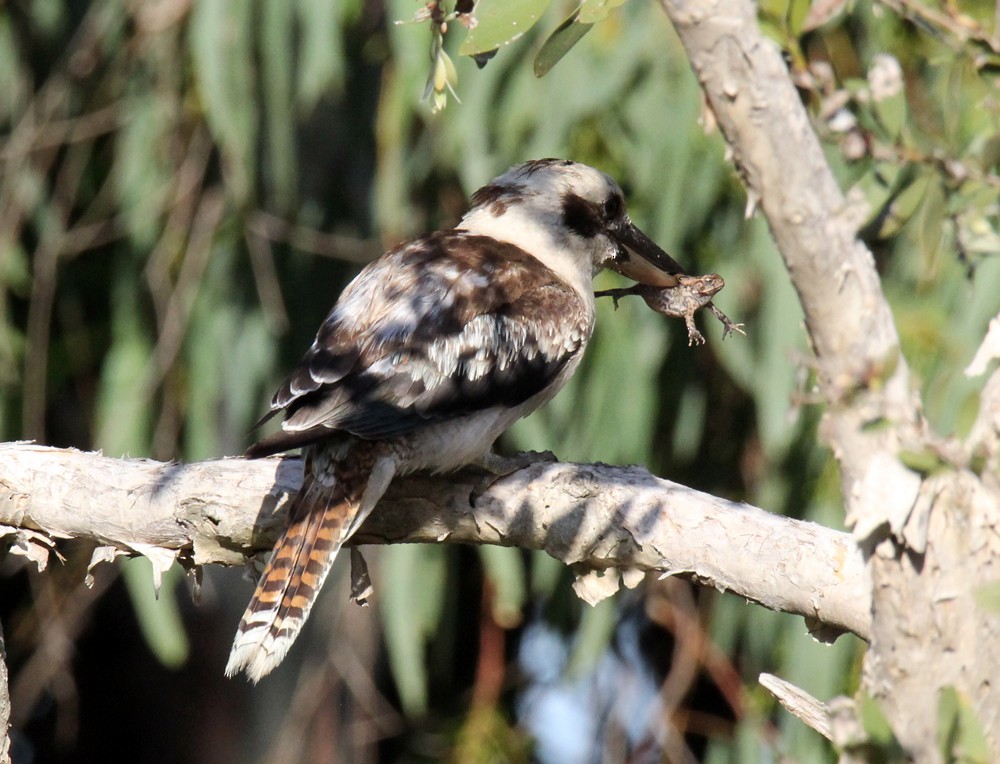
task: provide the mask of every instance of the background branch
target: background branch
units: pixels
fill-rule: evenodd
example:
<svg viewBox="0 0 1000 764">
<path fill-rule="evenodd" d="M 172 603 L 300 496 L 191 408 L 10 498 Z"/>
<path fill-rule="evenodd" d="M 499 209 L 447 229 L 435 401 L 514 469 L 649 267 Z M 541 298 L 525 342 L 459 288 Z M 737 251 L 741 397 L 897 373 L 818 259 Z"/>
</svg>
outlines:
<svg viewBox="0 0 1000 764">
<path fill-rule="evenodd" d="M 542 550 L 582 572 L 628 569 L 689 576 L 699 582 L 738 594 L 771 609 L 800 614 L 837 632 L 847 630 L 866 638 L 869 630 L 868 590 L 861 554 L 847 534 L 704 494 L 653 476 L 642 468 L 539 462 L 496 481 L 468 471 L 447 477 L 415 476 L 395 482 L 381 504 L 355 538 L 362 543 L 444 542 L 497 544 Z M 281 525 L 287 498 L 299 488 L 302 467 L 297 459 L 225 459 L 188 465 L 108 458 L 97 454 L 25 444 L 0 445 L 0 524 L 60 538 L 80 538 L 149 555 L 177 555 L 194 563 L 242 564 L 247 553 L 270 548 Z M 592 573 L 577 587 L 582 596 L 594 602 L 618 589 L 618 573 Z"/>
</svg>

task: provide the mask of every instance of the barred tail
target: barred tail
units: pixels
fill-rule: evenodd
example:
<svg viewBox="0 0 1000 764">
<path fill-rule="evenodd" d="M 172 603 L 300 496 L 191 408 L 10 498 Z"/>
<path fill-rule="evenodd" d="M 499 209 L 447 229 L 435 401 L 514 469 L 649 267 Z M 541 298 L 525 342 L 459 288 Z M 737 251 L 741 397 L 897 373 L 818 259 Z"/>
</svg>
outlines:
<svg viewBox="0 0 1000 764">
<path fill-rule="evenodd" d="M 225 672 L 230 677 L 243 669 L 252 681 L 257 682 L 281 663 L 305 622 L 337 554 L 353 529 L 359 506 L 357 498 L 353 498 L 338 484 L 328 488 L 309 476 L 289 510 L 289 523 L 276 544 L 252 598 L 240 622 Z"/>
</svg>

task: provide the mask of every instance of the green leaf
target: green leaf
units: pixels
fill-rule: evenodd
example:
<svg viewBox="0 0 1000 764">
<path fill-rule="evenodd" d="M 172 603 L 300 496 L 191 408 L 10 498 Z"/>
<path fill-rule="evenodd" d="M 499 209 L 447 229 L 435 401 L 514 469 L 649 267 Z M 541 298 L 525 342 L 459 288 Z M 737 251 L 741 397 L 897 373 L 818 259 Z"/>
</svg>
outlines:
<svg viewBox="0 0 1000 764">
<path fill-rule="evenodd" d="M 865 231 L 884 240 L 895 236 L 920 208 L 932 187 L 933 174 L 928 171 L 916 173 L 912 165 L 893 168 L 891 165 L 880 165 L 876 172 L 868 174 L 856 185 L 865 195 L 871 206 L 871 213 L 862 229 L 877 225 L 877 229 Z"/>
<path fill-rule="evenodd" d="M 612 597 L 602 601 L 593 607 L 585 607 L 582 612 L 581 620 L 577 631 L 567 669 L 567 674 L 571 676 L 585 675 L 596 663 L 607 647 L 611 639 L 617 618 L 616 598 Z M 616 576 L 618 571 L 611 571 Z"/>
<path fill-rule="evenodd" d="M 445 589 L 445 559 L 443 549 L 426 545 L 403 545 L 384 549 L 382 568 L 384 583 L 381 589 L 380 612 L 383 622 L 389 662 L 404 711 L 410 715 L 420 715 L 426 710 L 428 681 L 425 654 L 427 636 L 435 630 L 439 622 L 443 603 L 442 593 Z"/>
<path fill-rule="evenodd" d="M 160 663 L 169 668 L 178 668 L 186 662 L 189 654 L 189 645 L 181 617 L 176 595 L 177 586 L 182 574 L 177 564 L 164 571 L 159 596 L 155 594 L 152 582 L 152 565 L 146 557 L 138 557 L 122 563 L 121 570 L 133 606 L 140 630 L 148 646 Z"/>
<path fill-rule="evenodd" d="M 945 197 L 941 182 L 938 178 L 927 188 L 919 215 L 919 227 L 917 231 L 917 236 L 921 251 L 926 262 L 930 264 L 935 262 L 941 249 L 941 243 L 945 220 Z"/>
<path fill-rule="evenodd" d="M 69 14 L 65 13 L 65 6 L 57 0 L 37 0 L 28 5 L 26 9 L 31 12 L 29 16 L 31 28 L 45 37 L 53 37 L 66 25 Z"/>
<path fill-rule="evenodd" d="M 945 761 L 953 761 L 951 754 L 954 747 L 954 740 L 956 735 L 958 724 L 959 700 L 958 695 L 954 687 L 949 686 L 942 688 L 939 696 L 937 737 L 938 745 Z"/>
<path fill-rule="evenodd" d="M 588 24 L 595 24 L 607 18 L 611 11 L 623 5 L 628 0 L 583 0 L 579 9 L 579 18 L 580 22 Z"/>
<path fill-rule="evenodd" d="M 886 205 L 890 202 L 900 170 L 899 166 L 891 163 L 884 163 L 873 166 L 871 171 L 865 173 L 854 185 L 851 191 L 852 195 L 860 192 L 868 205 L 868 216 L 860 228 L 864 229 L 872 224 L 882 212 Z"/>
<path fill-rule="evenodd" d="M 782 20 L 786 17 L 788 10 L 789 0 L 761 0 L 758 5 L 760 15 L 772 20 Z"/>
<path fill-rule="evenodd" d="M 901 463 L 908 468 L 924 476 L 936 474 L 948 469 L 950 465 L 942 458 L 940 454 L 931 449 L 917 450 L 911 450 L 903 449 L 897 455 Z"/>
<path fill-rule="evenodd" d="M 980 165 L 985 172 L 996 171 L 1000 166 L 1000 134 L 993 134 L 984 141 L 980 151 Z"/>
<path fill-rule="evenodd" d="M 161 232 L 163 214 L 175 169 L 164 162 L 164 151 L 150 151 L 150 146 L 163 146 L 169 143 L 171 131 L 175 129 L 169 103 L 154 93 L 138 89 L 123 101 L 124 120 L 117 141 L 114 169 L 116 183 L 115 190 L 125 228 L 137 249 L 150 249 Z"/>
<path fill-rule="evenodd" d="M 880 749 L 886 751 L 893 749 L 898 743 L 890 725 L 881 707 L 875 699 L 865 694 L 859 701 L 858 709 L 862 726 L 870 741 Z"/>
<path fill-rule="evenodd" d="M 459 49 L 459 55 L 472 56 L 490 51 L 513 42 L 527 32 L 539 19 L 549 4 L 549 0 L 480 0 L 476 7 L 475 13 L 476 25 L 469 32 Z"/>
<path fill-rule="evenodd" d="M 989 760 L 989 748 L 980 720 L 969 702 L 953 687 L 943 687 L 939 695 L 937 740 L 944 762 L 960 762 L 964 764 L 986 764 Z"/>
<path fill-rule="evenodd" d="M 311 2 L 295 4 L 299 22 L 300 42 L 297 46 L 297 104 L 308 111 L 330 90 L 340 91 L 344 81 L 346 65 L 343 38 L 345 26 L 337 16 L 345 16 L 344 3 L 339 0 L 311 0 Z"/>
<path fill-rule="evenodd" d="M 802 35 L 806 20 L 813 5 L 812 0 L 792 0 L 789 4 L 787 15 L 787 24 L 789 33 L 793 38 L 797 38 Z"/>
<path fill-rule="evenodd" d="M 492 605 L 492 613 L 494 621 L 503 628 L 513 628 L 519 625 L 522 619 L 522 610 L 526 594 L 525 579 L 525 572 L 520 550 L 516 549 L 491 545 L 480 545 L 479 551 L 487 577 L 493 586 L 494 594 Z"/>
<path fill-rule="evenodd" d="M 874 102 L 874 110 L 880 122 L 892 140 L 896 140 L 899 136 L 906 119 L 907 113 L 906 95 L 903 90 L 889 97 Z"/>
<path fill-rule="evenodd" d="M 263 99 L 262 108 L 267 149 L 269 187 L 273 193 L 276 210 L 288 215 L 292 212 L 296 185 L 296 166 L 294 126 L 291 116 L 294 112 L 293 79 L 292 65 L 296 50 L 299 46 L 294 23 L 294 9 L 291 3 L 266 3 L 262 6 L 258 26 L 260 57 L 260 78 Z"/>
<path fill-rule="evenodd" d="M 189 24 L 194 71 L 206 120 L 222 151 L 227 185 L 237 199 L 242 200 L 249 196 L 253 185 L 258 102 L 255 96 L 253 73 L 257 70 L 251 45 L 254 4 L 248 0 L 205 0 L 195 4 Z"/>
<path fill-rule="evenodd" d="M 542 77 L 552 69 L 592 27 L 592 23 L 581 23 L 579 12 L 575 12 L 555 29 L 545 42 L 536 56 L 534 64 L 534 73 L 536 77 Z"/>
<path fill-rule="evenodd" d="M 757 411 L 757 424 L 764 453 L 779 460 L 795 435 L 795 428 L 789 425 L 797 417 L 791 402 L 797 382 L 789 372 L 788 347 L 803 347 L 802 310 L 780 261 L 765 221 L 759 216 L 746 223 L 739 245 L 745 252 L 744 259 L 727 267 L 724 271 L 728 284 L 717 302 L 729 313 L 727 302 L 737 295 L 728 290 L 740 284 L 761 283 L 764 290 L 751 325 L 751 342 L 758 337 L 769 338 L 756 348 L 743 340 L 719 342 L 718 350 L 729 372 L 753 395 Z M 718 330 L 713 319 L 708 326 L 710 330 Z"/>
<path fill-rule="evenodd" d="M 6 123 L 14 116 L 22 112 L 31 93 L 30 70 L 21 63 L 21 45 L 10 18 L 5 15 L 0 17 L 0 70 L 5 72 L 5 85 L 0 91 L 0 120 Z"/>
<path fill-rule="evenodd" d="M 705 392 L 703 388 L 691 386 L 681 391 L 672 442 L 675 458 L 681 461 L 691 461 L 696 458 L 697 450 L 702 442 L 705 426 Z"/>
<path fill-rule="evenodd" d="M 112 344 L 105 358 L 101 372 L 95 419 L 95 445 L 110 456 L 146 454 L 148 448 L 152 408 L 146 392 L 153 348 L 145 333 L 134 278 L 129 271 L 122 269 L 115 280 L 112 298 Z"/>
<path fill-rule="evenodd" d="M 532 551 L 529 569 L 530 573 L 530 590 L 533 597 L 541 599 L 546 599 L 552 597 L 566 569 L 564 564 L 542 551 Z"/>
<path fill-rule="evenodd" d="M 1000 250 L 1000 231 L 991 216 L 981 214 L 972 208 L 957 218 L 965 251 L 974 254 L 992 255 Z"/>
<path fill-rule="evenodd" d="M 31 276 L 30 260 L 21 243 L 13 238 L 5 238 L 0 244 L 0 286 L 22 296 L 30 294 Z"/>
</svg>

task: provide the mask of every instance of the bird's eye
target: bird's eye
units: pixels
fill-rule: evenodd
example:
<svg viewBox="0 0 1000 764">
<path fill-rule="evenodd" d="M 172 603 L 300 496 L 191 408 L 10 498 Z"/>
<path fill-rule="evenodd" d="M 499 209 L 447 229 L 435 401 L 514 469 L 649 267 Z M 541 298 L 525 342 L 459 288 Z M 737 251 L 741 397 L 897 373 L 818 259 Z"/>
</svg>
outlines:
<svg viewBox="0 0 1000 764">
<path fill-rule="evenodd" d="M 611 220 L 618 218 L 621 214 L 623 209 L 623 201 L 621 197 L 617 195 L 612 195 L 604 202 L 603 209 L 606 219 Z"/>
</svg>

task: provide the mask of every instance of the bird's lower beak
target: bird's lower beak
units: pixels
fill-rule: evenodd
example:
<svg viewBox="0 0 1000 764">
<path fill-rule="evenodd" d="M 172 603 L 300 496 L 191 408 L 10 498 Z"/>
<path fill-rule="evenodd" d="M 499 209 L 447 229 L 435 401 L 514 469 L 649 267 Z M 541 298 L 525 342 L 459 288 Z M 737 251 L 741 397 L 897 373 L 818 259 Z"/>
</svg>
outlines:
<svg viewBox="0 0 1000 764">
<path fill-rule="evenodd" d="M 672 287 L 678 284 L 677 276 L 684 274 L 684 269 L 661 248 L 627 219 L 610 234 L 620 246 L 619 255 L 609 265 L 612 269 L 633 280 L 645 284 L 662 287 Z"/>
</svg>

